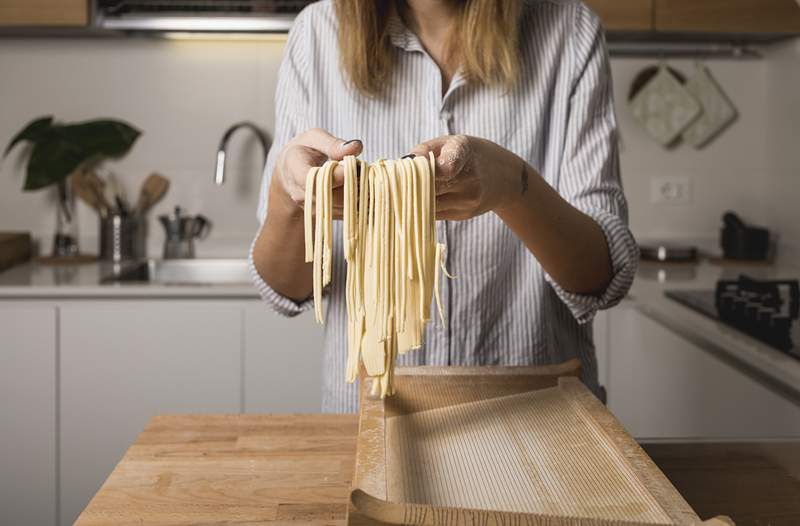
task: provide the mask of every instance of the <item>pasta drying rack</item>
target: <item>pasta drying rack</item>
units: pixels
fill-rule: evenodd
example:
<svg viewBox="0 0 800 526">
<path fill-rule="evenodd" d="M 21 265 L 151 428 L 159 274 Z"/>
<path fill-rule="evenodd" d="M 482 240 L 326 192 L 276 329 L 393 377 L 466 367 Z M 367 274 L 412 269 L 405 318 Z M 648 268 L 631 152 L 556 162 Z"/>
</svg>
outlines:
<svg viewBox="0 0 800 526">
<path fill-rule="evenodd" d="M 733 525 L 726 517 L 702 522 L 664 475 L 611 414 L 577 378 L 579 363 L 575 360 L 557 366 L 537 367 L 418 367 L 396 369 L 397 395 L 383 399 L 370 399 L 368 381 L 361 381 L 361 407 L 356 464 L 347 525 L 409 524 L 433 526 L 560 526 Z"/>
</svg>

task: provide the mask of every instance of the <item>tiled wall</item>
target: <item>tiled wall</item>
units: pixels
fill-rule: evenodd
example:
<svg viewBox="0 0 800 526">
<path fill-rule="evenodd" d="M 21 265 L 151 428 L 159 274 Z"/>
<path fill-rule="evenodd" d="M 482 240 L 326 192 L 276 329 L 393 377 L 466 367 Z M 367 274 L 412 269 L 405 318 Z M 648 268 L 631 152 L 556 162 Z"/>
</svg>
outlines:
<svg viewBox="0 0 800 526">
<path fill-rule="evenodd" d="M 127 182 L 133 194 L 147 173 L 156 170 L 170 177 L 174 184 L 166 200 L 153 211 L 153 217 L 179 203 L 190 211 L 204 213 L 216 223 L 212 237 L 198 246 L 201 255 L 241 255 L 254 231 L 261 158 L 255 141 L 244 133 L 232 142 L 230 183 L 220 189 L 212 184 L 214 153 L 221 134 L 230 123 L 249 118 L 271 130 L 273 126 L 272 100 L 283 43 L 256 41 L 171 41 L 124 39 L 119 40 L 2 40 L 0 46 L 0 142 L 4 143 L 28 120 L 47 113 L 69 121 L 109 115 L 128 120 L 145 131 L 132 153 L 121 162 L 107 165 Z M 751 221 L 765 223 L 781 232 L 784 241 L 800 240 L 800 232 L 792 206 L 800 199 L 798 127 L 800 108 L 800 44 L 793 42 L 769 50 L 764 61 L 714 60 L 707 64 L 739 110 L 740 120 L 708 147 L 698 151 L 684 145 L 668 151 L 646 138 L 633 121 L 626 105 L 628 88 L 636 74 L 654 60 L 615 59 L 613 63 L 619 119 L 621 124 L 623 177 L 630 203 L 632 228 L 639 238 L 697 238 L 715 242 L 723 210 L 734 209 Z M 0 229 L 26 229 L 47 239 L 54 226 L 53 197 L 51 191 L 23 194 L 18 155 L 13 155 L 0 166 Z M 690 204 L 682 205 L 653 205 L 650 201 L 651 178 L 666 175 L 689 176 L 692 193 Z M 84 246 L 91 252 L 95 245 L 96 220 L 92 212 L 82 208 L 79 219 Z M 150 238 L 150 255 L 159 254 L 162 234 L 153 220 Z M 671 61 L 671 65 L 689 75 L 693 67 L 692 60 Z"/>
</svg>

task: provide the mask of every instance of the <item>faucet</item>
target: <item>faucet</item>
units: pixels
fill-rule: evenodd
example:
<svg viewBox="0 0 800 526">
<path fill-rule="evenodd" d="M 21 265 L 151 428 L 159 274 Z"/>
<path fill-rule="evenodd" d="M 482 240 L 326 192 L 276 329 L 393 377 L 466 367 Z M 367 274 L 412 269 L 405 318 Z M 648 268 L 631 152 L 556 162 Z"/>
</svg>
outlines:
<svg viewBox="0 0 800 526">
<path fill-rule="evenodd" d="M 225 180 L 225 169 L 227 144 L 232 135 L 240 128 L 248 128 L 256 135 L 262 147 L 265 164 L 269 146 L 269 140 L 265 132 L 255 124 L 247 121 L 243 121 L 235 124 L 228 128 L 223 135 L 217 151 L 215 174 L 214 180 L 217 185 L 222 185 Z"/>
</svg>

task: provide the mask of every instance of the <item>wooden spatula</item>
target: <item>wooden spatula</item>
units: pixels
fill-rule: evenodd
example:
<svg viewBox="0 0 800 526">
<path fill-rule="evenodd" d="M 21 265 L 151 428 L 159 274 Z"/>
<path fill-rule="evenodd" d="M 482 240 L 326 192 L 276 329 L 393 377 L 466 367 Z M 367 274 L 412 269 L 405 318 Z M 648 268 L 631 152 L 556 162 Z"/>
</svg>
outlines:
<svg viewBox="0 0 800 526">
<path fill-rule="evenodd" d="M 77 196 L 92 208 L 96 210 L 103 218 L 107 217 L 110 213 L 111 207 L 106 198 L 104 192 L 104 183 L 94 172 L 86 171 L 81 171 L 76 173 L 71 177 L 73 186 Z"/>
<path fill-rule="evenodd" d="M 153 173 L 146 178 L 141 187 L 139 196 L 133 211 L 135 215 L 140 215 L 146 212 L 165 195 L 169 188 L 170 183 L 167 178 L 157 173 Z"/>
</svg>

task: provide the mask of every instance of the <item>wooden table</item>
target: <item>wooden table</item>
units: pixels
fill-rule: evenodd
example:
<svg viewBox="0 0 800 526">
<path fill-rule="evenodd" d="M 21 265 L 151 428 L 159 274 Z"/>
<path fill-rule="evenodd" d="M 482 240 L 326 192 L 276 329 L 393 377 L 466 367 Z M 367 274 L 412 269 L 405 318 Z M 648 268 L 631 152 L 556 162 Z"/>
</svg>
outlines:
<svg viewBox="0 0 800 526">
<path fill-rule="evenodd" d="M 355 455 L 357 417 L 348 415 L 173 415 L 153 418 L 76 522 L 78 526 L 99 525 L 179 525 L 192 524 L 343 525 Z M 739 526 L 786 526 L 800 524 L 800 443 L 716 444 L 651 444 L 644 447 L 702 518 L 726 513 L 734 518 Z"/>
</svg>

